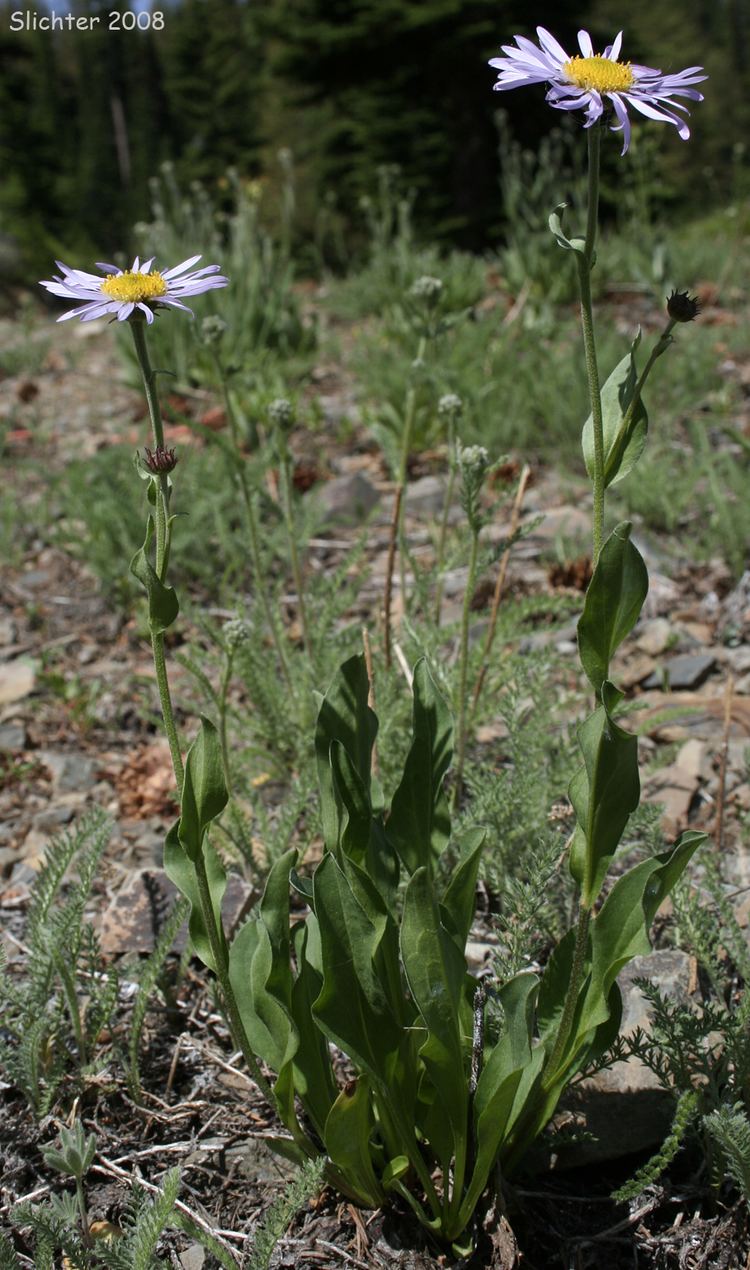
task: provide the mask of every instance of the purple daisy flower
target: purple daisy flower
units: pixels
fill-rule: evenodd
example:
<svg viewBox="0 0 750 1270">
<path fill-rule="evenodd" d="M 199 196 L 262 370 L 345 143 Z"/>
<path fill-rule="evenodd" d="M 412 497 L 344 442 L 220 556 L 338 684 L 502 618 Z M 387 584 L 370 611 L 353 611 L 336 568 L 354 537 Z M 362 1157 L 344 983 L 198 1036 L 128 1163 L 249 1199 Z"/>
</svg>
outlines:
<svg viewBox="0 0 750 1270">
<path fill-rule="evenodd" d="M 673 98 L 680 96 L 696 101 L 703 101 L 703 95 L 690 86 L 707 79 L 702 67 L 690 67 L 675 74 L 664 75 L 659 69 L 618 61 L 622 40 L 622 31 L 602 54 L 595 54 L 590 36 L 584 29 L 578 32 L 578 42 L 581 54 L 570 57 L 550 33 L 540 25 L 537 29 L 540 47 L 523 36 L 515 35 L 515 45 L 502 46 L 505 56 L 492 59 L 489 63 L 500 72 L 493 89 L 501 91 L 536 83 L 550 84 L 546 100 L 554 108 L 570 111 L 584 108 L 586 115 L 585 127 L 589 128 L 600 119 L 605 109 L 604 97 L 610 101 L 617 120 L 611 130 L 623 132 L 623 154 L 627 151 L 630 140 L 629 104 L 648 118 L 673 124 L 684 141 L 691 134 L 684 118 L 674 110 L 687 113 L 687 108 Z"/>
<path fill-rule="evenodd" d="M 97 268 L 103 272 L 103 277 L 69 267 L 56 260 L 62 276 L 39 283 L 53 294 L 79 302 L 76 307 L 63 314 L 57 321 L 78 317 L 84 322 L 109 315 L 120 321 L 126 321 L 136 310 L 143 314 L 150 325 L 154 320 L 154 308 L 163 306 L 185 310 L 192 315 L 192 310 L 182 302 L 183 298 L 226 286 L 229 280 L 219 273 L 220 265 L 211 265 L 193 269 L 202 256 L 197 255 L 166 271 L 152 271 L 153 257 L 143 263 L 136 257 L 131 269 L 123 271 L 111 264 L 97 262 Z"/>
</svg>

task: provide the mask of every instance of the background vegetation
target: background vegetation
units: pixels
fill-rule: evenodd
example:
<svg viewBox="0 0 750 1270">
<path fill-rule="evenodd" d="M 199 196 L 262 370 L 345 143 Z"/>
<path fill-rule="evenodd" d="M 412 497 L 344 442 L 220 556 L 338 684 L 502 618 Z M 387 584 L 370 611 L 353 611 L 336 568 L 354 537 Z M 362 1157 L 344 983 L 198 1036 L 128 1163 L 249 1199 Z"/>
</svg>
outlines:
<svg viewBox="0 0 750 1270">
<path fill-rule="evenodd" d="M 571 48 L 579 25 L 589 27 L 599 47 L 625 26 L 627 56 L 670 71 L 701 62 L 721 88 L 696 112 L 691 146 L 663 145 L 656 199 L 663 208 L 692 206 L 698 177 L 703 201 L 726 196 L 735 146 L 744 144 L 748 123 L 750 0 L 665 0 L 657 7 L 645 0 L 537 0 L 532 11 L 524 0 L 195 0 L 152 0 L 165 17 L 163 31 L 109 31 L 108 17 L 123 0 L 72 0 L 72 13 L 102 19 L 93 31 L 12 31 L 11 12 L 45 13 L 45 5 L 21 7 L 7 0 L 0 7 L 0 275 L 20 278 L 63 252 L 86 258 L 132 247 L 132 226 L 149 213 L 149 182 L 163 159 L 174 159 L 181 183 L 199 180 L 220 196 L 231 164 L 244 182 L 260 180 L 280 197 L 277 151 L 286 146 L 297 169 L 296 235 L 307 246 L 322 239 L 335 258 L 335 239 L 322 233 L 321 219 L 338 218 L 347 232 L 362 225 L 358 201 L 371 190 L 373 170 L 384 163 L 400 165 L 418 196 L 418 218 L 432 236 L 478 250 L 495 244 L 506 231 L 497 195 L 498 167 L 495 113 L 501 103 L 509 112 L 511 133 L 534 150 L 553 123 L 541 93 L 492 94 L 493 75 L 485 61 L 517 32 L 532 33 L 536 22 L 548 25 Z M 617 156 L 612 146 L 605 192 L 611 214 L 619 204 Z"/>
</svg>

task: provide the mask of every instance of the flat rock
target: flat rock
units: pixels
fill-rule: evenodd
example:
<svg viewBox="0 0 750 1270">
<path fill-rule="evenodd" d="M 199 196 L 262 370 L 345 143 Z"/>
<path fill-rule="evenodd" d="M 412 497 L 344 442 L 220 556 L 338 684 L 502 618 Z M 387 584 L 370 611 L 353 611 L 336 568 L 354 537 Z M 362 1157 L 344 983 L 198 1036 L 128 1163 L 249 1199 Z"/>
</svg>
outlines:
<svg viewBox="0 0 750 1270">
<path fill-rule="evenodd" d="M 443 477 L 428 474 L 407 485 L 405 495 L 405 505 L 407 512 L 413 515 L 433 515 L 442 511 L 445 495 L 446 483 Z"/>
<path fill-rule="evenodd" d="M 681 654 L 668 659 L 644 682 L 643 687 L 648 690 L 664 687 L 677 691 L 694 689 L 704 681 L 716 665 L 716 657 L 708 652 L 703 654 Z"/>
<path fill-rule="evenodd" d="M 658 617 L 643 621 L 635 631 L 635 642 L 639 649 L 650 656 L 657 656 L 666 650 L 674 640 L 674 631 L 672 625 L 666 618 Z"/>
<path fill-rule="evenodd" d="M 652 774 L 644 784 L 643 800 L 663 805 L 661 824 L 667 834 L 675 834 L 687 825 L 689 808 L 698 786 L 698 777 L 676 763 L 668 766 Z"/>
<path fill-rule="evenodd" d="M 707 742 L 694 738 L 689 738 L 681 747 L 675 761 L 675 765 L 686 773 L 686 775 L 696 781 L 700 779 L 707 779 L 712 775 L 711 758 L 711 753 Z"/>
<path fill-rule="evenodd" d="M 32 660 L 21 657 L 0 665 L 0 706 L 21 700 L 33 692 L 36 682 L 36 665 Z"/>
<path fill-rule="evenodd" d="M 94 760 L 85 755 L 75 752 L 61 752 L 39 751 L 39 759 L 52 775 L 53 788 L 59 792 L 81 792 L 92 788 L 96 782 L 96 765 Z"/>
<path fill-rule="evenodd" d="M 114 898 L 102 919 L 101 946 L 104 953 L 115 954 L 128 952 L 150 953 L 153 949 L 161 927 L 177 895 L 176 889 L 162 869 L 144 869 L 138 871 L 129 881 L 126 887 Z M 230 936 L 245 917 L 258 897 L 256 891 L 236 873 L 229 873 L 227 880 L 227 887 L 222 906 L 222 914 L 226 933 Z M 173 943 L 173 951 L 182 953 L 188 941 L 187 924 L 184 924 Z"/>
<path fill-rule="evenodd" d="M 12 721 L 0 725 L 0 751 L 16 753 L 24 750 L 27 742 L 27 736 L 25 726 L 20 722 Z"/>
<path fill-rule="evenodd" d="M 323 515 L 323 524 L 327 527 L 336 526 L 357 525 L 365 522 L 370 514 L 380 501 L 380 493 L 362 473 L 354 472 L 335 478 L 316 490 L 316 496 Z"/>
<path fill-rule="evenodd" d="M 561 1148 L 557 1166 L 572 1167 L 601 1162 L 660 1146 L 669 1129 L 674 1110 L 674 1098 L 659 1082 L 651 1070 L 634 1057 L 581 1082 L 565 1095 L 557 1119 L 562 1126 L 571 1116 L 596 1139 Z M 648 1034 L 650 1021 L 648 1003 L 633 981 L 637 978 L 651 979 L 665 997 L 688 1003 L 695 986 L 696 972 L 695 960 L 680 950 L 666 949 L 635 958 L 617 979 L 623 999 L 622 1035 L 630 1036 L 639 1027 Z"/>
<path fill-rule="evenodd" d="M 547 542 L 553 541 L 560 536 L 576 540 L 583 538 L 587 539 L 591 532 L 591 519 L 590 515 L 577 506 L 565 505 L 546 509 L 542 522 L 533 530 L 533 537 Z"/>
</svg>

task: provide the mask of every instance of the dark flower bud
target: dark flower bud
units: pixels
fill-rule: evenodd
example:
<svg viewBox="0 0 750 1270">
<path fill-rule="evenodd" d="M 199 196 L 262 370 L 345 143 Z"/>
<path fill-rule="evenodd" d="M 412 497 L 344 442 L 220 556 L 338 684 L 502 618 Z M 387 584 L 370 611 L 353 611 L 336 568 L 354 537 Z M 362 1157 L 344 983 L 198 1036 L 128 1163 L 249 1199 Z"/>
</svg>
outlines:
<svg viewBox="0 0 750 1270">
<path fill-rule="evenodd" d="M 667 309 L 670 317 L 675 321 L 684 323 L 694 320 L 699 314 L 701 310 L 701 304 L 696 296 L 689 296 L 688 292 L 679 292 L 674 290 L 667 299 Z"/>
<path fill-rule="evenodd" d="M 171 472 L 176 467 L 177 459 L 174 448 L 167 448 L 158 445 L 154 451 L 145 446 L 144 462 L 149 471 L 155 474 L 163 474 Z"/>
</svg>

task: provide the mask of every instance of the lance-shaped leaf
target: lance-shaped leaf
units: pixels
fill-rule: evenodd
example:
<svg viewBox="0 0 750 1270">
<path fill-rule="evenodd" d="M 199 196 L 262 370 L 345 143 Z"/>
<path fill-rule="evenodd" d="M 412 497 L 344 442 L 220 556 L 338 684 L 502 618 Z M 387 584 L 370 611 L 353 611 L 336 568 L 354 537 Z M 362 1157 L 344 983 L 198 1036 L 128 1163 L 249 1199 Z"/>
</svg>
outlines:
<svg viewBox="0 0 750 1270">
<path fill-rule="evenodd" d="M 228 800 L 220 741 L 215 726 L 206 718 L 201 715 L 201 728 L 187 755 L 181 801 L 181 818 L 179 824 L 179 838 L 191 859 L 196 859 L 200 853 L 205 833 L 210 823 L 220 815 Z"/>
<path fill-rule="evenodd" d="M 212 950 L 201 904 L 200 891 L 194 862 L 188 855 L 180 840 L 179 831 L 180 822 L 176 822 L 169 831 L 164 846 L 164 869 L 170 879 L 190 903 L 189 932 L 195 952 L 205 965 L 216 972 L 217 966 Z M 204 839 L 202 849 L 203 864 L 205 868 L 210 898 L 220 944 L 225 943 L 221 918 L 221 904 L 226 886 L 226 875 L 218 856 L 208 839 Z"/>
<path fill-rule="evenodd" d="M 637 752 L 637 738 L 621 729 L 612 719 L 611 712 L 621 695 L 610 683 L 602 686 L 602 703 L 585 721 L 577 731 L 584 762 L 570 783 L 569 794 L 578 822 L 570 852 L 570 870 L 582 889 L 582 903 L 590 907 L 597 897 L 609 864 L 616 850 L 628 819 L 638 805 L 640 792 Z"/>
<path fill-rule="evenodd" d="M 636 464 L 645 447 L 648 429 L 647 413 L 641 397 L 634 405 L 635 390 L 638 380 L 634 355 L 641 337 L 639 332 L 628 353 L 611 373 L 601 390 L 605 488 L 623 479 Z M 595 469 L 593 420 L 590 414 L 583 428 L 582 445 L 587 472 L 593 481 Z"/>
<path fill-rule="evenodd" d="M 318 967 L 321 957 L 317 920 L 311 912 L 304 922 L 295 927 L 293 937 L 297 974 L 293 985 L 291 1009 L 300 1042 L 294 1057 L 295 1088 L 321 1139 L 329 1111 L 338 1094 L 331 1064 L 328 1041 L 318 1026 L 312 1012 L 312 1007 L 323 986 L 323 977 Z"/>
<path fill-rule="evenodd" d="M 377 717 L 368 705 L 369 684 L 364 657 L 359 655 L 344 662 L 337 672 L 320 706 L 315 733 L 315 749 L 321 800 L 321 814 L 324 840 L 329 850 L 335 851 L 338 846 L 340 827 L 339 805 L 330 762 L 331 745 L 338 741 L 347 754 L 369 799 L 372 749 L 378 729 Z"/>
<path fill-rule="evenodd" d="M 632 526 L 628 521 L 616 526 L 602 547 L 593 576 L 586 593 L 583 612 L 578 624 L 578 640 L 581 662 L 597 694 L 608 677 L 611 657 L 636 624 L 648 591 L 648 574 L 641 555 L 630 540 Z"/>
<path fill-rule="evenodd" d="M 454 1140 L 467 1133 L 468 1092 L 466 1067 L 469 1045 L 463 1041 L 461 1025 L 465 1005 L 467 974 L 465 958 L 441 922 L 433 883 L 428 870 L 422 867 L 415 872 L 406 888 L 401 933 L 401 953 L 409 988 L 427 1030 L 427 1037 L 419 1051 L 436 1092 L 444 1114 L 453 1129 Z"/>
<path fill-rule="evenodd" d="M 459 862 L 440 902 L 441 919 L 448 930 L 454 935 L 460 951 L 464 951 L 474 917 L 476 905 L 476 885 L 486 832 L 483 828 L 475 828 L 461 835 L 457 843 L 459 854 Z"/>
<path fill-rule="evenodd" d="M 364 863 L 370 838 L 372 815 L 367 789 L 348 753 L 340 741 L 333 741 L 330 748 L 330 764 L 333 780 L 333 786 L 339 806 L 339 844 L 345 854 L 360 865 Z"/>
<path fill-rule="evenodd" d="M 602 1006 L 618 974 L 633 957 L 650 952 L 649 932 L 658 908 L 681 876 L 697 848 L 707 839 L 703 832 L 689 831 L 682 835 L 673 848 L 635 866 L 616 882 L 593 921 L 591 934 L 592 956 L 591 980 L 580 1022 L 582 1028 L 591 1029 L 607 1018 Z"/>
<path fill-rule="evenodd" d="M 370 1148 L 370 1139 L 374 1125 L 369 1082 L 366 1076 L 361 1076 L 356 1080 L 351 1082 L 342 1090 L 331 1108 L 325 1125 L 324 1140 L 327 1152 L 332 1162 L 346 1178 L 349 1185 L 355 1189 L 360 1204 L 369 1208 L 379 1207 L 384 1202 L 385 1192 L 378 1182 L 373 1166 Z"/>
<path fill-rule="evenodd" d="M 323 987 L 313 1006 L 314 1016 L 327 1036 L 377 1081 L 383 1082 L 386 1078 L 388 1056 L 399 1048 L 400 1031 L 376 968 L 382 932 L 369 917 L 355 896 L 345 875 L 333 855 L 328 854 L 318 866 L 314 878 L 315 911 L 319 926 L 323 972 Z"/>
<path fill-rule="evenodd" d="M 537 976 L 529 972 L 522 972 L 507 982 L 498 993 L 503 1012 L 503 1030 L 499 1040 L 486 1058 L 474 1094 L 474 1136 L 476 1151 L 474 1167 L 459 1215 L 460 1230 L 468 1223 L 487 1182 L 511 1123 L 514 1104 L 524 1072 L 541 1064 L 543 1049 L 536 1055 L 532 1048 L 534 1008 L 539 982 Z"/>
<path fill-rule="evenodd" d="M 229 967 L 230 979 L 242 1020 L 253 1050 L 279 1074 L 296 1052 L 298 1040 L 291 1016 L 292 983 L 289 926 L 289 873 L 297 858 L 296 850 L 290 849 L 276 861 L 269 874 L 258 914 L 246 922 L 234 939 L 229 949 Z"/>
<path fill-rule="evenodd" d="M 452 757 L 453 735 L 452 718 L 447 705 L 437 689 L 425 660 L 421 659 L 415 667 L 413 686 L 413 739 L 406 761 L 402 780 L 394 795 L 390 815 L 387 822 L 387 833 L 408 872 L 413 873 L 421 866 L 432 868 L 435 860 L 447 844 L 450 834 L 450 815 L 443 782 Z"/>
<path fill-rule="evenodd" d="M 144 544 L 135 554 L 131 560 L 130 571 L 143 586 L 147 593 L 150 631 L 154 634 L 162 633 L 174 622 L 179 612 L 179 603 L 174 588 L 165 586 L 158 576 L 149 558 L 149 551 L 154 532 L 153 518 L 149 515 Z"/>
</svg>

